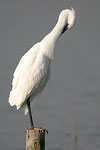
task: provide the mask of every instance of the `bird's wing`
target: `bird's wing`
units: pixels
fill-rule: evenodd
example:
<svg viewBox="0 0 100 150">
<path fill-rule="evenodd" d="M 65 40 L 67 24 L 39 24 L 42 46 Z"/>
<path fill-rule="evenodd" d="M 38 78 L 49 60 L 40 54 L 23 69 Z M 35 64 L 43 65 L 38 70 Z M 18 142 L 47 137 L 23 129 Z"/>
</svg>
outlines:
<svg viewBox="0 0 100 150">
<path fill-rule="evenodd" d="M 10 93 L 9 102 L 11 106 L 16 105 L 18 109 L 19 108 L 20 108 L 26 100 L 28 96 L 29 96 L 32 91 L 33 93 L 35 88 L 36 89 L 39 85 L 41 81 L 46 75 L 48 71 L 48 66 L 49 64 L 47 60 L 47 57 L 42 54 L 41 51 L 37 51 L 36 53 L 35 50 L 32 56 L 32 52 L 29 51 L 29 54 L 28 52 L 23 56 L 18 65 L 15 71 L 13 80 L 12 85 L 12 91 Z"/>
</svg>

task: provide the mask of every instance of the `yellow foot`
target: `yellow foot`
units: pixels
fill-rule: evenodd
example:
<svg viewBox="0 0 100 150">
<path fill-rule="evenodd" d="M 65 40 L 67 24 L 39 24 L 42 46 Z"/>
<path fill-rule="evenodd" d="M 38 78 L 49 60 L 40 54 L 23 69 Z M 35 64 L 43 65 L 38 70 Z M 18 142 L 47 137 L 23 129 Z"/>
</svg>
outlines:
<svg viewBox="0 0 100 150">
<path fill-rule="evenodd" d="M 43 132 L 41 133 L 46 132 L 48 135 L 48 130 L 44 128 L 40 127 L 41 128 L 35 128 L 33 129 L 40 130 L 40 132 Z"/>
<path fill-rule="evenodd" d="M 48 130 L 44 128 L 40 127 L 41 128 L 36 127 L 32 127 L 30 128 L 25 129 L 28 130 L 39 130 L 37 131 L 44 133 L 45 131 L 48 135 Z"/>
</svg>

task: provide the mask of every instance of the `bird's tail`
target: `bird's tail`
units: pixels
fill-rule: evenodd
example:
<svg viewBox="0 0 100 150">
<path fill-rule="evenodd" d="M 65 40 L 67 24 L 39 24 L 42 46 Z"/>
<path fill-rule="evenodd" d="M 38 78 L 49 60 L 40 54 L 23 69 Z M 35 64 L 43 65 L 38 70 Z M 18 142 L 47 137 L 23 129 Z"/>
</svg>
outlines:
<svg viewBox="0 0 100 150">
<path fill-rule="evenodd" d="M 17 91 L 12 90 L 10 93 L 9 97 L 9 101 L 8 101 L 11 106 L 14 106 L 15 105 L 17 110 L 22 106 L 22 102 L 21 104 L 20 99 L 23 97 L 19 96 L 19 95 Z"/>
<path fill-rule="evenodd" d="M 11 92 L 10 91 L 9 101 L 8 101 L 11 106 L 17 105 L 16 104 L 16 99 L 13 94 L 13 97 Z M 28 108 L 26 104 L 25 104 L 21 107 L 25 107 L 25 111 L 24 113 L 26 116 L 28 112 Z M 17 111 L 20 107 L 21 106 L 16 106 Z"/>
</svg>

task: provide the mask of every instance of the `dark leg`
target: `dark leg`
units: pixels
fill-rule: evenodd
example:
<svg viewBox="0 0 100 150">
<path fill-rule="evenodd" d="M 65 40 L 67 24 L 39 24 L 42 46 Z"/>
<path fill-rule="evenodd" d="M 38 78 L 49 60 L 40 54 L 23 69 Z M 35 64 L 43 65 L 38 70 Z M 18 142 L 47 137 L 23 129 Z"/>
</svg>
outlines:
<svg viewBox="0 0 100 150">
<path fill-rule="evenodd" d="M 27 101 L 27 105 L 29 113 L 30 120 L 31 126 L 31 128 L 35 128 L 34 127 L 32 116 L 30 104 L 30 101 L 28 97 Z"/>
</svg>

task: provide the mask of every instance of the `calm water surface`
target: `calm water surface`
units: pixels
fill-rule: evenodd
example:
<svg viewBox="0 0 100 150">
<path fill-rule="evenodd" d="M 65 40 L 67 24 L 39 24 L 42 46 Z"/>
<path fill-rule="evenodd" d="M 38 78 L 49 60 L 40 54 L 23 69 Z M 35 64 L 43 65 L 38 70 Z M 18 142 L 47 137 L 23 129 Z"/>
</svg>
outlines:
<svg viewBox="0 0 100 150">
<path fill-rule="evenodd" d="M 32 111 L 35 125 L 38 127 L 43 127 L 47 129 L 49 133 L 46 137 L 46 150 L 74 150 L 74 138 L 75 118 L 77 121 L 78 138 L 77 145 L 77 150 L 100 150 L 100 47 L 100 35 L 97 29 L 99 28 L 100 22 L 95 16 L 100 13 L 100 9 L 99 8 L 100 4 L 93 1 L 88 6 L 87 1 L 79 2 L 74 3 L 77 11 L 78 20 L 76 26 L 71 31 L 64 34 L 57 44 L 55 50 L 55 59 L 52 63 L 51 79 Z M 62 1 L 54 1 L 55 5 L 52 4 L 52 1 L 45 2 L 44 5 L 40 5 L 39 1 L 35 2 L 31 1 L 23 1 L 23 4 L 16 1 L 12 2 L 14 3 L 4 1 L 0 2 L 1 11 L 0 16 L 1 21 L 0 32 L 0 101 L 0 150 L 25 150 L 25 128 L 30 127 L 29 120 L 28 116 L 24 116 L 24 109 L 16 111 L 15 107 L 13 108 L 9 106 L 8 101 L 8 97 L 11 87 L 12 74 L 20 58 L 29 48 L 33 44 L 42 38 L 46 34 L 49 32 L 56 22 L 59 11 L 60 13 L 61 8 L 65 8 L 65 4 L 62 4 Z M 38 6 L 40 8 L 37 10 Z M 34 17 L 36 21 L 33 20 Z M 44 18 L 44 20 L 40 18 Z"/>
</svg>

